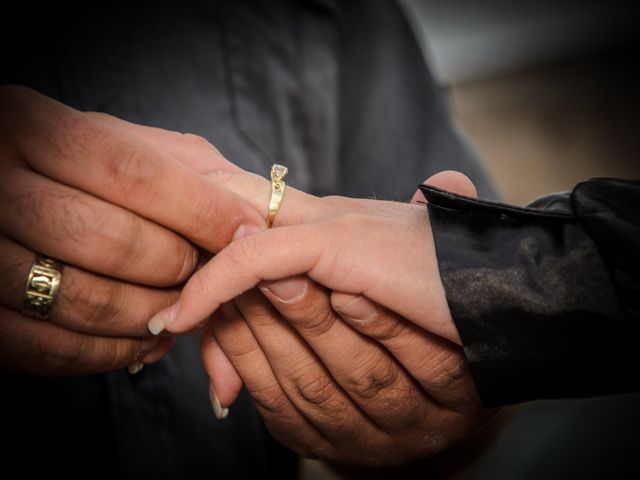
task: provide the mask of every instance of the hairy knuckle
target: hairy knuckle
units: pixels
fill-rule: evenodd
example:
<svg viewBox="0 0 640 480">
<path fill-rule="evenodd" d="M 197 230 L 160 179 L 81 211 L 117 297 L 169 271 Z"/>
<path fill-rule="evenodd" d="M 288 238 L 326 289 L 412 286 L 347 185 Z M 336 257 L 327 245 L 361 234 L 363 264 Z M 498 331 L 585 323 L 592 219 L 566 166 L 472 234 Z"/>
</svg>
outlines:
<svg viewBox="0 0 640 480">
<path fill-rule="evenodd" d="M 141 147 L 127 143 L 117 142 L 112 146 L 106 149 L 103 157 L 105 173 L 105 180 L 110 190 L 118 193 L 124 198 L 134 198 L 149 205 L 157 201 L 155 188 L 159 173 L 157 165 L 146 153 Z"/>
<path fill-rule="evenodd" d="M 19 218 L 28 219 L 30 223 L 35 224 L 46 230 L 51 241 L 62 242 L 84 243 L 90 230 L 89 226 L 94 213 L 84 200 L 84 196 L 81 192 L 55 187 L 42 188 L 42 185 L 29 183 L 21 186 L 14 192 L 7 195 L 7 206 L 21 214 Z M 56 216 L 51 215 L 51 206 L 55 206 Z M 59 220 L 64 217 L 64 221 Z"/>
<path fill-rule="evenodd" d="M 57 124 L 56 131 L 56 140 L 55 145 L 60 155 L 68 155 L 69 151 L 75 152 L 78 156 L 91 156 L 95 155 L 95 149 L 107 143 L 109 136 L 108 131 L 102 123 L 96 119 L 84 113 L 70 109 L 66 109 L 56 120 Z"/>
</svg>

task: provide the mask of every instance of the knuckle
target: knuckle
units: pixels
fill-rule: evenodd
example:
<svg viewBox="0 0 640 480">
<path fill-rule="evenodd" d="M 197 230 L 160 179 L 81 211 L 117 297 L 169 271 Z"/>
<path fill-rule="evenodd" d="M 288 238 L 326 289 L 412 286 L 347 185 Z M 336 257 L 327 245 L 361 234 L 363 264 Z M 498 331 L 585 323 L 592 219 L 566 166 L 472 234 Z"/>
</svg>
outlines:
<svg viewBox="0 0 640 480">
<path fill-rule="evenodd" d="M 337 385 L 333 379 L 323 371 L 309 372 L 306 368 L 303 374 L 292 375 L 291 380 L 292 385 L 297 396 L 314 408 L 316 415 L 320 415 L 325 421 L 330 423 L 334 429 L 338 428 L 345 427 L 349 424 L 350 412 L 350 406 L 349 401 L 341 394 Z"/>
<path fill-rule="evenodd" d="M 256 257 L 256 247 L 252 237 L 245 237 L 234 241 L 223 250 L 226 259 L 230 265 L 231 271 L 238 275 L 246 276 L 247 275 L 256 277 L 252 270 L 251 265 L 255 264 L 254 260 Z"/>
<path fill-rule="evenodd" d="M 105 149 L 105 154 L 103 158 L 106 184 L 108 189 L 117 193 L 125 198 L 135 198 L 141 202 L 146 202 L 149 206 L 157 201 L 157 194 L 154 189 L 159 175 L 158 165 L 150 158 L 143 149 L 138 146 L 123 142 L 116 142 L 111 146 Z"/>
<path fill-rule="evenodd" d="M 426 388 L 436 390 L 445 390 L 468 373 L 468 365 L 461 351 L 457 350 L 443 349 L 438 349 L 437 352 L 429 356 L 425 360 L 425 364 L 429 365 L 429 374 L 420 380 Z"/>
<path fill-rule="evenodd" d="M 406 326 L 403 322 L 389 316 L 379 310 L 378 310 L 372 319 L 369 326 L 372 332 L 372 336 L 383 342 L 389 341 L 393 339 L 400 338 L 406 331 Z"/>
<path fill-rule="evenodd" d="M 406 330 L 406 324 L 402 321 L 388 312 L 378 305 L 373 305 L 369 313 L 360 318 L 356 318 L 349 316 L 350 323 L 352 324 L 362 333 L 379 341 L 386 342 L 403 336 Z M 369 301 L 367 300 L 359 300 L 362 301 Z"/>
<path fill-rule="evenodd" d="M 298 309 L 298 315 L 295 321 L 295 325 L 301 330 L 305 337 L 312 338 L 317 338 L 327 333 L 335 324 L 336 318 L 333 312 L 328 306 L 314 302 L 309 302 L 304 305 L 300 305 L 292 308 Z"/>
<path fill-rule="evenodd" d="M 60 292 L 60 306 L 64 308 L 60 313 L 84 330 L 93 331 L 104 331 L 105 324 L 120 314 L 122 301 L 121 297 L 122 287 L 121 283 L 108 281 L 81 279 L 74 275 L 69 275 L 63 283 Z"/>
<path fill-rule="evenodd" d="M 205 275 L 201 272 L 196 272 L 188 281 L 186 286 L 183 292 L 187 292 L 190 298 L 194 299 L 209 298 L 212 286 L 207 280 Z"/>
<path fill-rule="evenodd" d="M 212 149 L 213 147 L 211 143 L 206 139 L 202 136 L 191 133 L 180 133 L 180 137 L 183 142 L 190 145 L 207 149 Z"/>
<path fill-rule="evenodd" d="M 347 389 L 363 399 L 372 399 L 380 395 L 381 392 L 388 389 L 394 385 L 398 379 L 400 372 L 398 366 L 385 356 L 376 351 L 377 357 L 373 362 L 368 362 L 354 372 L 349 378 L 347 382 Z"/>
<path fill-rule="evenodd" d="M 274 383 L 258 389 L 251 390 L 250 393 L 256 404 L 270 415 L 276 415 L 283 419 L 283 421 L 288 423 L 292 420 L 289 413 L 289 401 L 278 383 Z"/>
<path fill-rule="evenodd" d="M 126 271 L 139 265 L 147 250 L 145 244 L 139 240 L 146 238 L 144 231 L 145 226 L 144 221 L 135 215 L 125 214 L 115 217 L 108 217 L 99 230 L 98 235 L 102 239 L 101 243 L 109 247 L 102 250 L 105 252 L 105 260 L 112 270 L 119 272 L 124 270 Z"/>
<path fill-rule="evenodd" d="M 336 393 L 336 388 L 334 383 L 329 376 L 322 372 L 318 372 L 310 374 L 307 372 L 303 374 L 294 376 L 291 380 L 294 387 L 299 394 L 305 401 L 314 405 L 323 405 L 331 401 Z"/>
<path fill-rule="evenodd" d="M 99 147 L 105 145 L 109 137 L 108 131 L 102 123 L 86 114 L 72 109 L 65 109 L 55 120 L 57 124 L 56 129 L 56 140 L 55 144 L 62 155 L 69 151 L 75 152 L 79 155 L 91 156 L 95 147 Z"/>
</svg>

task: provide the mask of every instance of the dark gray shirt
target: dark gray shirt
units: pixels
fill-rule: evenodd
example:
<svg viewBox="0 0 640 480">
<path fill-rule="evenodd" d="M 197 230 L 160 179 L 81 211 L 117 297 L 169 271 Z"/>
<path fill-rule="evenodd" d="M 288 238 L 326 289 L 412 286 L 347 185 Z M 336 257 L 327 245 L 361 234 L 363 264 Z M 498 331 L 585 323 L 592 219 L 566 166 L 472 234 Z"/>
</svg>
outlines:
<svg viewBox="0 0 640 480">
<path fill-rule="evenodd" d="M 291 185 L 316 194 L 338 194 L 400 200 L 409 200 L 419 182 L 441 169 L 461 170 L 472 178 L 483 196 L 493 196 L 487 177 L 450 120 L 442 89 L 430 75 L 412 32 L 396 2 L 378 0 L 232 1 L 114 2 L 100 6 L 27 8 L 7 16 L 20 24 L 20 32 L 8 32 L 1 82 L 28 85 L 78 109 L 103 111 L 133 122 L 201 135 L 217 146 L 228 159 L 249 170 L 266 174 L 274 161 L 289 166 Z M 73 476 L 97 471 L 98 476 L 166 478 L 217 477 L 222 478 L 293 477 L 296 458 L 269 438 L 249 398 L 243 394 L 225 421 L 215 421 L 208 401 L 207 380 L 200 362 L 197 338 L 181 338 L 170 356 L 134 377 L 123 371 L 92 377 L 61 379 L 4 377 L 2 417 L 4 434 L 15 440 L 6 460 L 18 464 L 21 472 L 65 472 Z"/>
</svg>

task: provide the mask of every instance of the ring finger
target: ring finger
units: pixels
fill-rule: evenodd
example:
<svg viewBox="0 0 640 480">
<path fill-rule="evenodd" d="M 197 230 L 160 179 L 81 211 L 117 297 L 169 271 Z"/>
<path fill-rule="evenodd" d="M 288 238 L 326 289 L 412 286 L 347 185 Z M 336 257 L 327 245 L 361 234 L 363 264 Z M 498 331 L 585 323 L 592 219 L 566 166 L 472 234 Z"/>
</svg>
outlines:
<svg viewBox="0 0 640 480">
<path fill-rule="evenodd" d="M 68 329 L 87 334 L 110 336 L 148 336 L 146 322 L 153 313 L 175 301 L 179 293 L 177 289 L 157 289 L 119 281 L 94 274 L 67 264 L 63 269 L 62 281 L 56 296 L 56 302 L 51 308 L 49 322 Z M 20 312 L 24 294 L 26 281 L 36 253 L 5 237 L 0 235 L 0 279 L 0 305 Z"/>
</svg>

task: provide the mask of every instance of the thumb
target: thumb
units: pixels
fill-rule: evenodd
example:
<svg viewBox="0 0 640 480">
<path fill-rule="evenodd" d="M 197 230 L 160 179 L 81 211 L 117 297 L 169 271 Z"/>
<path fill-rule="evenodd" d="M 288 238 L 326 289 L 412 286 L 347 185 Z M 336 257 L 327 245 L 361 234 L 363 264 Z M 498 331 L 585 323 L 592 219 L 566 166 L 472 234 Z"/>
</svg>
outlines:
<svg viewBox="0 0 640 480">
<path fill-rule="evenodd" d="M 460 172 L 454 171 L 442 171 L 428 178 L 424 183 L 452 193 L 472 198 L 477 198 L 477 191 L 472 181 L 465 175 Z M 411 203 L 424 203 L 426 200 L 420 190 L 417 190 L 411 199 Z"/>
</svg>

